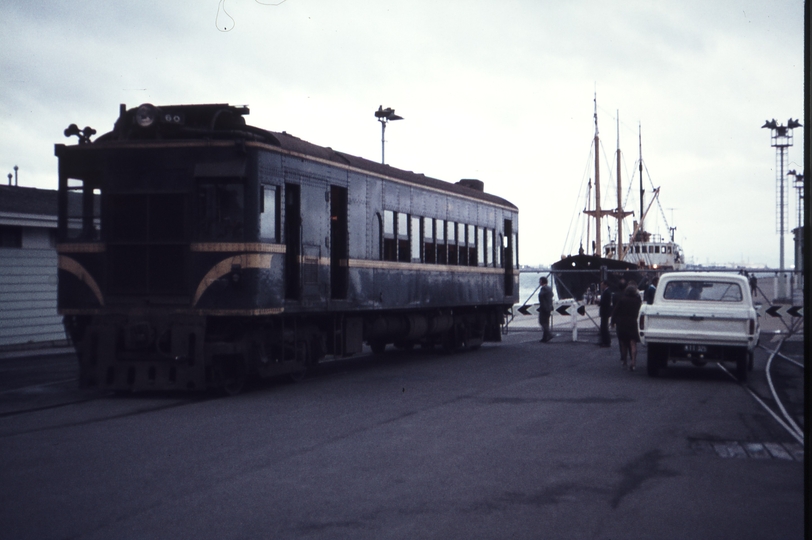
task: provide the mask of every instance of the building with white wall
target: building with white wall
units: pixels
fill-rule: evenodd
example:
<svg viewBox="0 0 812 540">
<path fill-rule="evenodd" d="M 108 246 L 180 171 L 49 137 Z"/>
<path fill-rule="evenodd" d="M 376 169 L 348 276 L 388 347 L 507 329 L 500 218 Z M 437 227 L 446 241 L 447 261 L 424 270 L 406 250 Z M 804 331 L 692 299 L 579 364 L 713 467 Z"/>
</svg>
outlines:
<svg viewBox="0 0 812 540">
<path fill-rule="evenodd" d="M 57 191 L 14 186 L 0 186 L 0 350 L 22 348 L 33 346 L 66 344 L 67 339 L 62 323 L 62 319 L 57 313 L 57 254 L 55 248 L 57 220 Z"/>
</svg>

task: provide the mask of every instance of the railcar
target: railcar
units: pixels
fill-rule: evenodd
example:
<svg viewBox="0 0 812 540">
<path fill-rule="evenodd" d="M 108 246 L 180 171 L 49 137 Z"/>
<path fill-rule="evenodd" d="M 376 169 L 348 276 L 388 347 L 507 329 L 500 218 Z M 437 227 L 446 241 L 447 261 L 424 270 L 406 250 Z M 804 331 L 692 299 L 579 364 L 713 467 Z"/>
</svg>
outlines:
<svg viewBox="0 0 812 540">
<path fill-rule="evenodd" d="M 271 132 L 246 124 L 248 108 L 221 104 L 158 106 L 146 104 L 128 110 L 123 104 L 112 131 L 91 140 L 96 131 L 71 125 L 64 134 L 78 137 L 77 144 L 54 146 L 59 165 L 58 269 L 58 308 L 79 356 L 81 386 L 120 390 L 221 388 L 230 393 L 239 392 L 248 376 L 299 376 L 325 356 L 342 357 L 360 352 L 365 342 L 376 353 L 387 347 L 438 346 L 450 349 L 478 347 L 483 341 L 499 341 L 506 314 L 518 300 L 518 208 L 506 200 L 485 192 L 478 179 L 449 183 L 312 144 L 284 132 Z"/>
</svg>

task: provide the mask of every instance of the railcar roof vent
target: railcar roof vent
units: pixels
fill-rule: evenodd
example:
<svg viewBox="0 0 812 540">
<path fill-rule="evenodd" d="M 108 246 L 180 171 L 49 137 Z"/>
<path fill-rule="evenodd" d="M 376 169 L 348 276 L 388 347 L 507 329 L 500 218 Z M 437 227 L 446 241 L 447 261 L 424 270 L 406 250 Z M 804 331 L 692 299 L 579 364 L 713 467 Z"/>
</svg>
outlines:
<svg viewBox="0 0 812 540">
<path fill-rule="evenodd" d="M 462 186 L 482 192 L 484 192 L 484 182 L 480 180 L 476 179 L 461 179 L 457 184 Z"/>
</svg>

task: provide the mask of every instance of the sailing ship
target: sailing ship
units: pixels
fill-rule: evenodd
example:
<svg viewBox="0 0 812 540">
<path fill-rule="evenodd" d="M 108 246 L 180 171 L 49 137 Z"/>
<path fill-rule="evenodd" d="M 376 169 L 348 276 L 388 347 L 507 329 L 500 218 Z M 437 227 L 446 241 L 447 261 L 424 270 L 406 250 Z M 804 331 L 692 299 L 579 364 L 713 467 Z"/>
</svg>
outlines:
<svg viewBox="0 0 812 540">
<path fill-rule="evenodd" d="M 674 241 L 674 228 L 670 228 L 670 240 L 665 240 L 659 235 L 652 234 L 644 229 L 645 218 L 659 194 L 659 188 L 653 191 L 654 195 L 645 211 L 643 207 L 644 191 L 642 187 L 643 162 L 641 141 L 639 162 L 640 180 L 640 220 L 635 221 L 627 243 L 623 243 L 623 218 L 634 214 L 623 209 L 621 182 L 621 156 L 618 136 L 617 161 L 617 207 L 613 209 L 601 209 L 601 202 L 599 148 L 600 143 L 597 113 L 597 102 L 595 98 L 594 120 L 595 132 L 593 141 L 595 158 L 594 181 L 595 209 L 586 208 L 583 213 L 595 221 L 595 240 L 591 243 L 592 253 L 585 252 L 582 245 L 577 254 L 563 257 L 551 265 L 556 292 L 560 299 L 572 298 L 581 302 L 585 295 L 597 294 L 599 282 L 606 279 L 612 288 L 618 289 L 624 284 L 634 280 L 642 289 L 659 271 L 682 268 L 684 258 L 681 248 Z M 601 244 L 601 222 L 603 217 L 617 219 L 616 238 Z"/>
</svg>

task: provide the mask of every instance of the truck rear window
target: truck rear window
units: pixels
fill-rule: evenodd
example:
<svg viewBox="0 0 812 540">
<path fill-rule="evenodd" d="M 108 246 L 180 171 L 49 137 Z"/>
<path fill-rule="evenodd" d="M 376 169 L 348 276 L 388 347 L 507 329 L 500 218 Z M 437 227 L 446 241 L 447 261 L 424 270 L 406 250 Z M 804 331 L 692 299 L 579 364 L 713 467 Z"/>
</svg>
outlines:
<svg viewBox="0 0 812 540">
<path fill-rule="evenodd" d="M 712 281 L 700 281 L 693 280 L 689 281 L 669 281 L 666 285 L 663 294 L 663 298 L 667 300 L 681 300 L 704 301 L 729 302 L 741 302 L 743 299 L 743 294 L 740 285 L 736 283 Z"/>
</svg>

